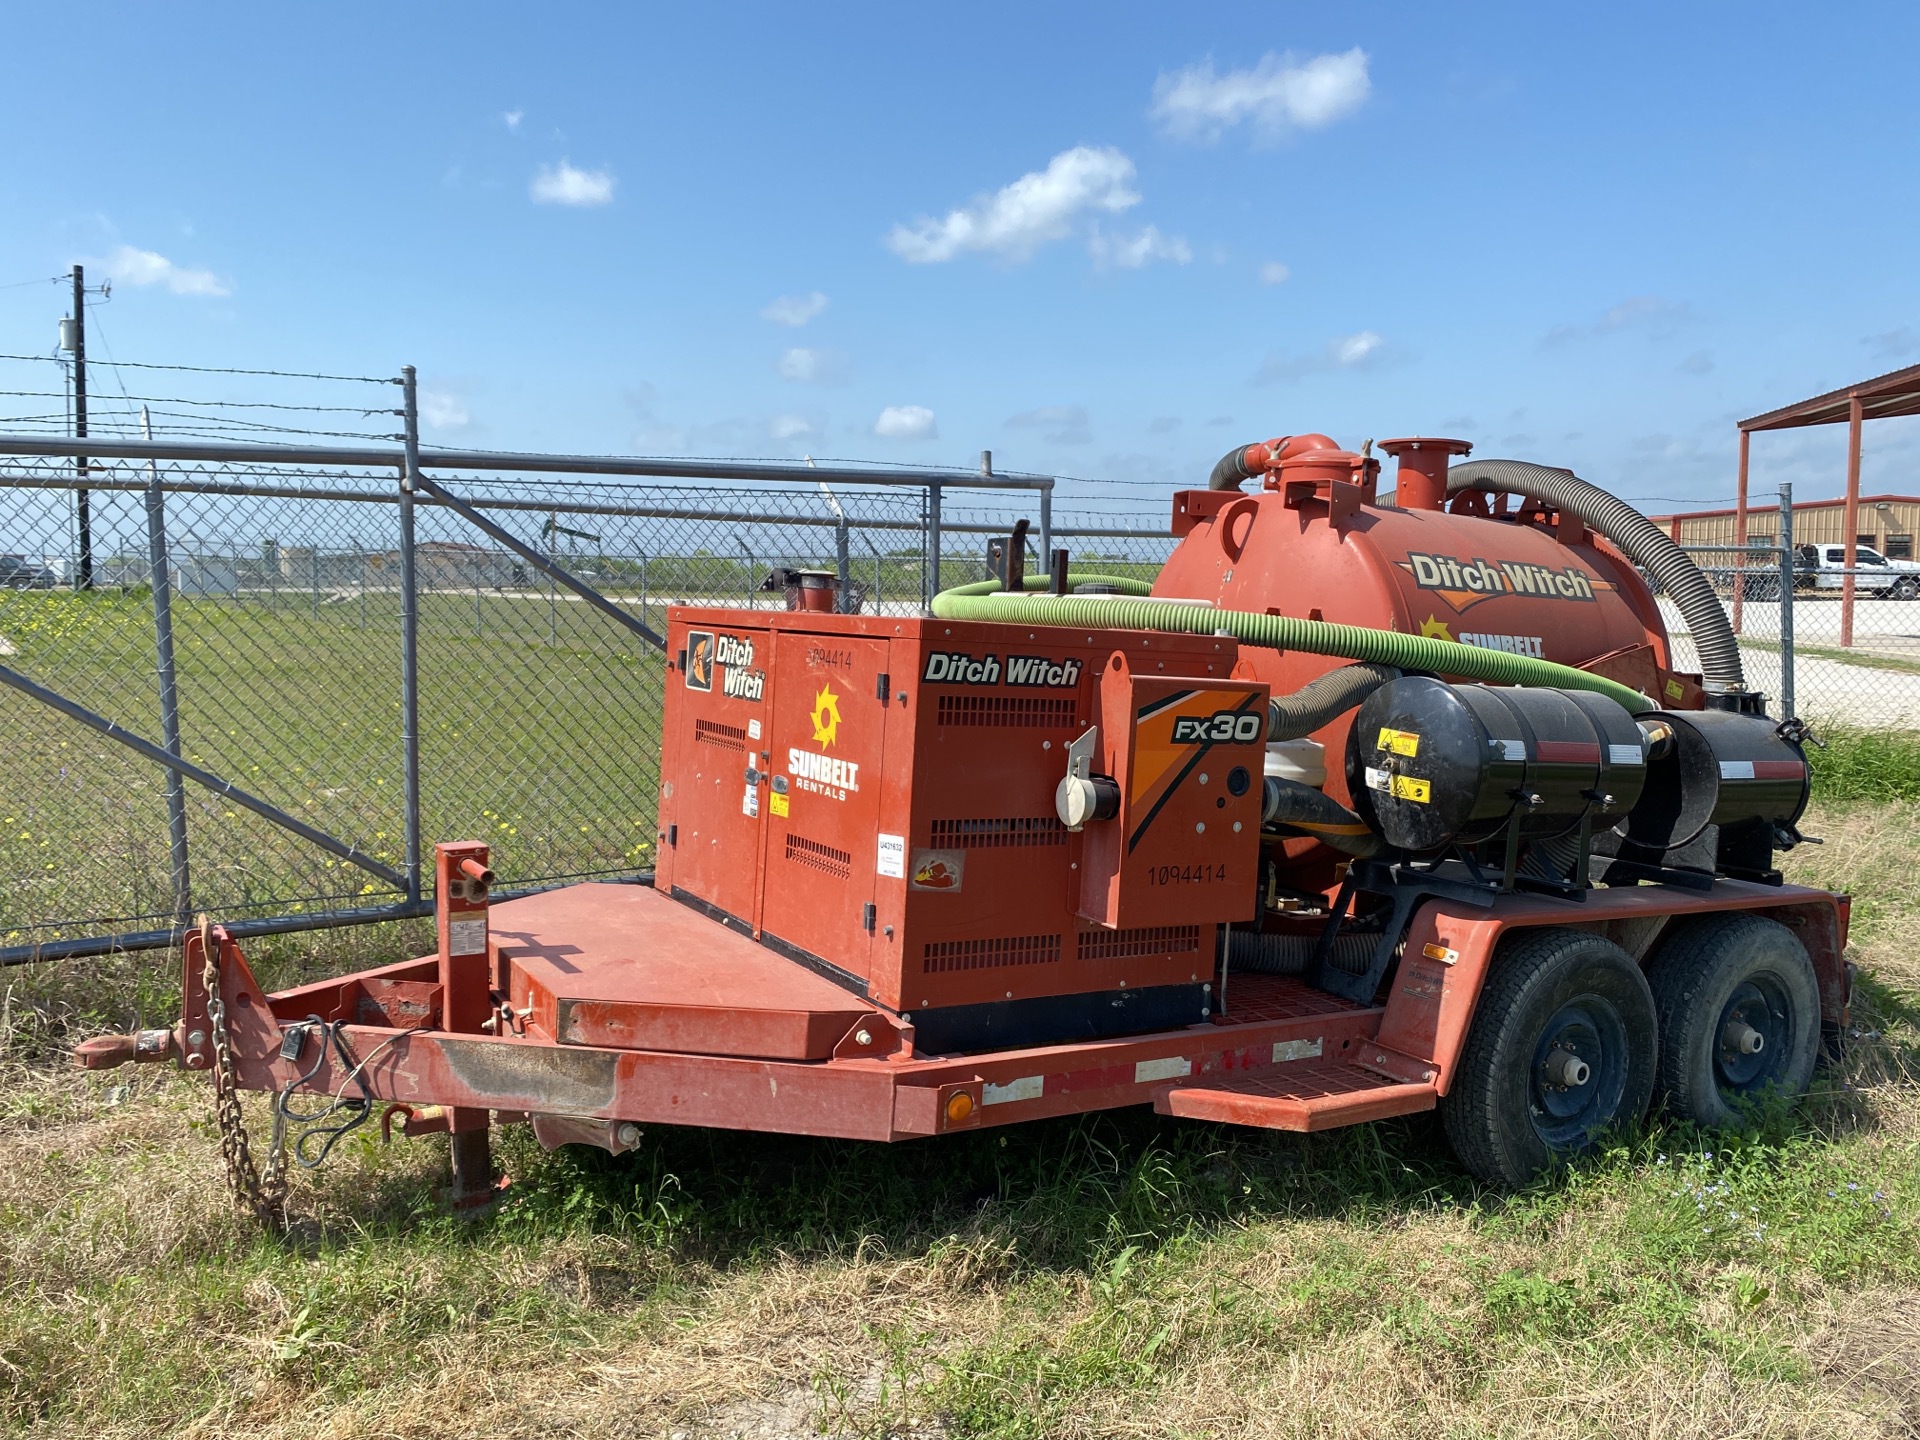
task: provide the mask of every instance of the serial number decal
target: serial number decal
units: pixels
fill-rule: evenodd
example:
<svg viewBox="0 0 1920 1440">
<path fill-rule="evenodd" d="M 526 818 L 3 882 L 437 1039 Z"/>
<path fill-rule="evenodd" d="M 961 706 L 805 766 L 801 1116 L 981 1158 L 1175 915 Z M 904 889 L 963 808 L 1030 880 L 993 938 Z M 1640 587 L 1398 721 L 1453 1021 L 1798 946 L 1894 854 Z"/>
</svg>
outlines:
<svg viewBox="0 0 1920 1440">
<path fill-rule="evenodd" d="M 1180 716 L 1175 718 L 1172 734 L 1173 743 L 1233 742 L 1252 743 L 1259 739 L 1262 731 L 1262 718 L 1258 713 L 1223 710 L 1208 716 Z"/>
<path fill-rule="evenodd" d="M 1146 867 L 1147 884 L 1155 886 L 1165 886 L 1224 882 L 1227 878 L 1227 867 L 1223 864 L 1200 863 L 1187 865 L 1171 864 Z"/>
</svg>

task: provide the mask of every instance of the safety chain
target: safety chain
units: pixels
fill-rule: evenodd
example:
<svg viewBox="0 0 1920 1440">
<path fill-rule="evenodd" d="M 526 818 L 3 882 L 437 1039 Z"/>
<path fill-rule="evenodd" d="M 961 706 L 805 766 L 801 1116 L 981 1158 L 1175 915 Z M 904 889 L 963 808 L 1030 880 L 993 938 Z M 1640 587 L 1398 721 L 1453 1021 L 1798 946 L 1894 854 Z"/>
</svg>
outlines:
<svg viewBox="0 0 1920 1440">
<path fill-rule="evenodd" d="M 226 1007 L 222 997 L 219 952 L 209 917 L 202 915 L 199 921 L 210 1037 L 215 1059 L 214 1075 L 215 1111 L 229 1186 L 237 1201 L 252 1210 L 264 1225 L 284 1229 L 287 1189 L 285 1139 L 278 1124 L 264 1176 L 252 1156 L 240 1101 L 240 1090 L 226 1022 Z"/>
</svg>

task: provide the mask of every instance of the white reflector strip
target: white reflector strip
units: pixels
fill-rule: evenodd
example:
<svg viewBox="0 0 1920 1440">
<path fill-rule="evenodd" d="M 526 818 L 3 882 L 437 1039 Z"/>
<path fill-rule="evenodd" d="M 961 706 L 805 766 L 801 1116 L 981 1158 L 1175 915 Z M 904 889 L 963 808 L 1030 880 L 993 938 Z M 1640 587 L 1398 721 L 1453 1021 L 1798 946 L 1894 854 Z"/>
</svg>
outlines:
<svg viewBox="0 0 1920 1440">
<path fill-rule="evenodd" d="M 1750 780 L 1755 778 L 1754 765 L 1751 760 L 1722 760 L 1719 765 L 1720 778 L 1725 779 L 1746 779 Z"/>
<path fill-rule="evenodd" d="M 1191 1072 L 1191 1063 L 1187 1058 L 1177 1056 L 1157 1060 L 1141 1061 L 1136 1064 L 1136 1083 L 1146 1083 L 1188 1076 Z"/>
<path fill-rule="evenodd" d="M 1034 1075 L 1018 1078 L 1003 1085 L 988 1083 L 984 1085 L 982 1104 L 986 1105 L 1038 1099 L 1042 1097 L 1044 1076 Z"/>
<path fill-rule="evenodd" d="M 1323 1043 L 1321 1037 L 1310 1040 L 1297 1040 L 1275 1043 L 1272 1048 L 1272 1061 L 1278 1063 L 1318 1057 L 1323 1054 Z"/>
<path fill-rule="evenodd" d="M 1500 741 L 1503 753 L 1503 758 L 1508 761 L 1525 761 L 1528 757 L 1524 740 L 1510 739 L 1505 739 Z"/>
</svg>

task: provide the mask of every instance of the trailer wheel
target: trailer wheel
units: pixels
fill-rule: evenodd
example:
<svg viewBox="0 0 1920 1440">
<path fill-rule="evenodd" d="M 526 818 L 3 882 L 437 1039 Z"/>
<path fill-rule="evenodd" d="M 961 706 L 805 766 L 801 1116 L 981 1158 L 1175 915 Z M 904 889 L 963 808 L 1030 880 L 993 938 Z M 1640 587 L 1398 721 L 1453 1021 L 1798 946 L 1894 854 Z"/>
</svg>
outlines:
<svg viewBox="0 0 1920 1440">
<path fill-rule="evenodd" d="M 1659 1087 L 1674 1115 L 1712 1129 L 1737 1124 L 1741 1100 L 1772 1087 L 1790 1097 L 1805 1091 L 1818 1057 L 1820 1009 L 1817 978 L 1804 945 L 1785 926 L 1759 915 L 1701 916 L 1681 923 L 1663 940 L 1647 970 L 1660 1027 Z"/>
<path fill-rule="evenodd" d="M 1582 931 L 1548 928 L 1525 930 L 1506 939 L 1495 954 L 1452 1085 L 1440 1106 L 1448 1137 L 1461 1162 L 1485 1181 L 1515 1186 L 1526 1184 L 1564 1157 L 1587 1146 L 1599 1130 L 1643 1116 L 1653 1092 L 1656 1063 L 1654 1002 L 1644 975 L 1629 955 L 1611 942 Z"/>
</svg>

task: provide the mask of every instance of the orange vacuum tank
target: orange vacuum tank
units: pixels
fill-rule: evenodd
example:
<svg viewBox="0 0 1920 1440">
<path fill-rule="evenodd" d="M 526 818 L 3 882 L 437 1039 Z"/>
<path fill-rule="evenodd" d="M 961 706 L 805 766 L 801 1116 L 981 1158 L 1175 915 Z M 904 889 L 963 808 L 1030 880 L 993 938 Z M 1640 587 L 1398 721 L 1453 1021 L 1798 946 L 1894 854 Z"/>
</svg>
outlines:
<svg viewBox="0 0 1920 1440">
<path fill-rule="evenodd" d="M 1239 468 L 1258 488 L 1184 491 L 1174 497 L 1173 532 L 1180 540 L 1154 585 L 1155 596 L 1210 600 L 1222 608 L 1293 616 L 1452 640 L 1583 668 L 1627 684 L 1672 706 L 1699 706 L 1698 676 L 1674 674 L 1667 634 L 1653 595 L 1630 560 L 1577 519 L 1532 500 L 1473 492 L 1446 497 L 1448 460 L 1469 450 L 1463 441 L 1425 438 L 1386 441 L 1380 447 L 1400 462 L 1393 503 L 1381 503 L 1376 493 L 1380 461 L 1344 450 L 1327 436 L 1311 433 L 1247 447 Z M 1242 651 L 1241 673 L 1284 695 L 1348 661 L 1335 657 L 1248 647 Z M 1347 803 L 1343 761 L 1351 711 L 1312 734 L 1326 749 L 1327 793 Z M 1311 840 L 1289 840 L 1284 849 L 1292 861 L 1335 858 Z"/>
</svg>

